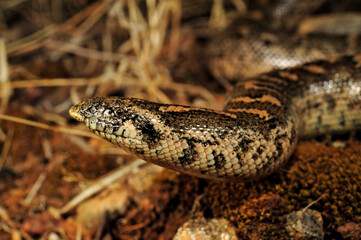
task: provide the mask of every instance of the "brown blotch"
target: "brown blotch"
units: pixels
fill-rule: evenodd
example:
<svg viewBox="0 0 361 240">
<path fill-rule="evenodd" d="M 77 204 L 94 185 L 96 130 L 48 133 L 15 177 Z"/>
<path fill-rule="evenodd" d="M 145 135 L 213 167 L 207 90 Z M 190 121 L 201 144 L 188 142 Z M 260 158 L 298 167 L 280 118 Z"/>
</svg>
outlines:
<svg viewBox="0 0 361 240">
<path fill-rule="evenodd" d="M 315 65 L 310 65 L 306 66 L 303 68 L 312 73 L 319 74 L 323 74 L 325 73 L 325 69 L 319 66 Z"/>
<path fill-rule="evenodd" d="M 268 102 L 270 103 L 279 106 L 280 108 L 282 104 L 281 103 L 278 99 L 272 96 L 268 95 L 264 95 L 260 98 L 252 98 L 247 96 L 245 97 L 240 97 L 233 99 L 232 98 L 232 102 L 243 102 L 247 103 L 260 101 L 258 102 Z"/>
<path fill-rule="evenodd" d="M 279 71 L 279 75 L 283 78 L 289 79 L 295 81 L 299 80 L 298 79 L 298 78 L 297 74 L 293 74 L 287 71 Z"/>
</svg>

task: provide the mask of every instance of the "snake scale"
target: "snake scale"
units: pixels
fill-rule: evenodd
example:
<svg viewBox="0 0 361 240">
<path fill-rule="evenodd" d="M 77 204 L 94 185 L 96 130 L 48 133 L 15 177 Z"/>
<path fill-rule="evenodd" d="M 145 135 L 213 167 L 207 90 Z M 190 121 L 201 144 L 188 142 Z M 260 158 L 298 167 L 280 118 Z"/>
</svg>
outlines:
<svg viewBox="0 0 361 240">
<path fill-rule="evenodd" d="M 261 178 L 275 171 L 291 156 L 300 137 L 309 136 L 331 132 L 347 131 L 361 128 L 361 54 L 313 62 L 298 66 L 270 72 L 238 82 L 230 94 L 223 111 L 219 111 L 188 106 L 161 104 L 135 98 L 107 97 L 97 97 L 86 100 L 72 107 L 69 112 L 72 118 L 84 123 L 94 133 L 145 160 L 167 168 L 204 178 L 231 181 L 252 180 Z"/>
</svg>

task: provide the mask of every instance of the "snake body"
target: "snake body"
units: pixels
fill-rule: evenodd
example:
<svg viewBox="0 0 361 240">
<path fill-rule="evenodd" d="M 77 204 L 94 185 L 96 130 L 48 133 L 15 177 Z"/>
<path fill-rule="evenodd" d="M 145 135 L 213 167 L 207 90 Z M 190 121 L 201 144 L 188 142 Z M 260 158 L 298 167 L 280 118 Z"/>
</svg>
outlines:
<svg viewBox="0 0 361 240">
<path fill-rule="evenodd" d="M 353 34 L 345 36 L 337 35 L 314 34 L 302 36 L 286 30 L 269 28 L 266 23 L 247 18 L 240 18 L 235 21 L 225 30 L 211 41 L 205 52 L 210 71 L 217 78 L 225 78 L 228 80 L 238 81 L 241 79 L 253 77 L 270 71 L 274 69 L 281 69 L 303 64 L 309 62 L 348 55 L 354 55 L 361 52 L 361 38 Z"/>
<path fill-rule="evenodd" d="M 83 123 L 96 134 L 147 161 L 182 172 L 204 178 L 232 181 L 258 179 L 275 171 L 290 157 L 300 137 L 361 128 L 361 54 L 324 61 L 313 62 L 296 67 L 274 71 L 238 82 L 232 91 L 223 111 L 187 106 L 162 104 L 134 98 L 106 97 L 96 97 L 82 102 L 70 108 L 70 116 Z"/>
</svg>

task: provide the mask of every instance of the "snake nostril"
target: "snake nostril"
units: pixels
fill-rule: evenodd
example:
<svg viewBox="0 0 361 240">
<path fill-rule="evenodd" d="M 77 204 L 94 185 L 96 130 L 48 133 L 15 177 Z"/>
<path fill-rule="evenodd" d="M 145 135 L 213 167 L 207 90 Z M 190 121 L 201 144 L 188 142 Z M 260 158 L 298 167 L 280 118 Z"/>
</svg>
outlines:
<svg viewBox="0 0 361 240">
<path fill-rule="evenodd" d="M 112 112 L 114 112 L 110 109 L 105 109 L 103 113 L 103 116 L 107 117 L 112 115 Z"/>
</svg>

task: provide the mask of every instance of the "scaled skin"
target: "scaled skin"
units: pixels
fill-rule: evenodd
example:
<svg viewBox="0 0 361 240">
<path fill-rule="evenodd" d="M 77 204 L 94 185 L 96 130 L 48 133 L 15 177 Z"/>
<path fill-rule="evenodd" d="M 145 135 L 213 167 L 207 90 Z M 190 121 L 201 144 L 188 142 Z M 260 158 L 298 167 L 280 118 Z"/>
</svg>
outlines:
<svg viewBox="0 0 361 240">
<path fill-rule="evenodd" d="M 226 105 L 224 111 L 216 111 L 208 109 L 155 103 L 135 98 L 103 97 L 92 98 L 72 107 L 69 112 L 73 118 L 83 123 L 96 134 L 147 161 L 172 169 L 203 178 L 231 181 L 252 180 L 261 178 L 275 171 L 291 156 L 299 137 L 361 128 L 361 56 L 344 57 L 337 60 L 316 62 L 293 68 L 268 73 L 238 83 L 232 92 L 230 100 Z"/>
</svg>

